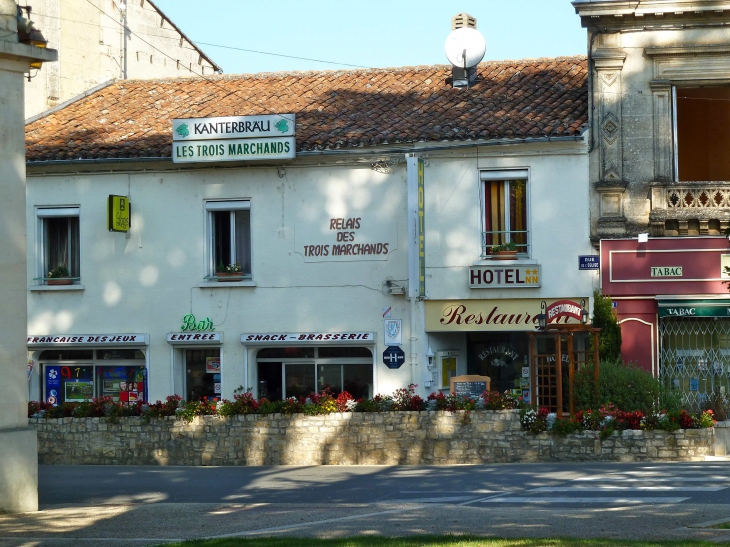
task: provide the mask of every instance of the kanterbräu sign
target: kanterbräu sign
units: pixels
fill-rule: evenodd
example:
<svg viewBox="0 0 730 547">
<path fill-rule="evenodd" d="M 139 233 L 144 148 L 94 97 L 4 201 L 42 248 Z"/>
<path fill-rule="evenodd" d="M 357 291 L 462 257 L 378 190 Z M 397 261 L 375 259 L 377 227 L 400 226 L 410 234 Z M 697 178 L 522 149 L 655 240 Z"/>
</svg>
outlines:
<svg viewBox="0 0 730 547">
<path fill-rule="evenodd" d="M 552 322 L 562 317 L 567 317 L 576 319 L 581 322 L 582 318 L 582 312 L 583 310 L 580 304 L 569 300 L 559 300 L 546 307 L 546 318 L 548 323 Z"/>
</svg>

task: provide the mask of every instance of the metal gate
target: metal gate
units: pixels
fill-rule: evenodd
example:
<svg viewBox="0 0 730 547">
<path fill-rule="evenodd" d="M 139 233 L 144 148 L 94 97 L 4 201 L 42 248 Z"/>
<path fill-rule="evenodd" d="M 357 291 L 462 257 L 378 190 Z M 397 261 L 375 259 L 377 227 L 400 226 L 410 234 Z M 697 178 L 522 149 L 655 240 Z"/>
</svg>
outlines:
<svg viewBox="0 0 730 547">
<path fill-rule="evenodd" d="M 666 385 L 681 392 L 685 406 L 698 410 L 704 409 L 712 397 L 720 397 L 726 401 L 730 384 L 730 319 L 708 317 L 704 318 L 693 318 L 663 317 L 659 322 L 660 354 L 660 377 Z"/>
</svg>

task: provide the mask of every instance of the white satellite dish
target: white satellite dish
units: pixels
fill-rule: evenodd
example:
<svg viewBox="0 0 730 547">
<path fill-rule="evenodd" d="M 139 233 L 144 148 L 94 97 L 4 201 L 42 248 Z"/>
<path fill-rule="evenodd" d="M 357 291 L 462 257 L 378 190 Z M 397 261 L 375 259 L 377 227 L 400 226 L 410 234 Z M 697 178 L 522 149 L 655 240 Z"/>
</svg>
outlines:
<svg viewBox="0 0 730 547">
<path fill-rule="evenodd" d="M 473 28 L 463 27 L 452 31 L 447 38 L 445 44 L 445 53 L 450 63 L 456 67 L 463 68 L 468 68 L 476 66 L 484 57 L 486 50 L 486 42 L 482 34 Z"/>
</svg>

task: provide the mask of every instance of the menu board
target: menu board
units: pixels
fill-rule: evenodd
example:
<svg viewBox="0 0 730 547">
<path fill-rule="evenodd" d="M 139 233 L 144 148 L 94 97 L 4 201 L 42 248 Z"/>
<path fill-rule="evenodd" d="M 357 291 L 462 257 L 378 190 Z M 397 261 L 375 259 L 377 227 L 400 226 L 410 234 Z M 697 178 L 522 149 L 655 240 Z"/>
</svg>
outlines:
<svg viewBox="0 0 730 547">
<path fill-rule="evenodd" d="M 450 387 L 450 392 L 462 397 L 475 399 L 482 395 L 485 391 L 489 391 L 491 382 L 490 378 L 486 376 L 474 375 L 464 375 L 460 376 L 455 376 L 451 378 Z"/>
</svg>

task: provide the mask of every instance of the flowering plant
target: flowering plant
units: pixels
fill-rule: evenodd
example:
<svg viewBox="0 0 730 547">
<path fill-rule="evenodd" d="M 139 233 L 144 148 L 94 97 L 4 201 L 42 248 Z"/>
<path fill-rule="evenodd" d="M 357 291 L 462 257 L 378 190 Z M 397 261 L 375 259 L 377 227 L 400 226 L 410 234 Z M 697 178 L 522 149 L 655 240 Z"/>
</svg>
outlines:
<svg viewBox="0 0 730 547">
<path fill-rule="evenodd" d="M 60 264 L 47 273 L 47 278 L 56 278 L 69 277 L 70 273 L 68 267 L 64 264 Z"/>
<path fill-rule="evenodd" d="M 232 264 L 224 265 L 223 262 L 219 262 L 216 269 L 216 273 L 241 273 L 242 269 L 241 264 L 237 262 Z"/>
</svg>

